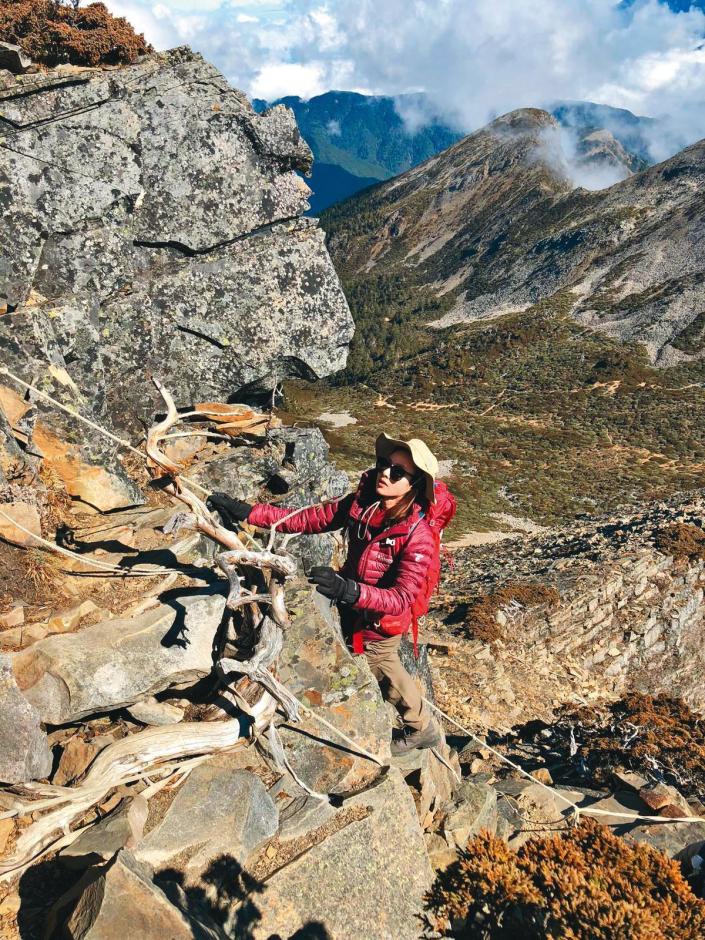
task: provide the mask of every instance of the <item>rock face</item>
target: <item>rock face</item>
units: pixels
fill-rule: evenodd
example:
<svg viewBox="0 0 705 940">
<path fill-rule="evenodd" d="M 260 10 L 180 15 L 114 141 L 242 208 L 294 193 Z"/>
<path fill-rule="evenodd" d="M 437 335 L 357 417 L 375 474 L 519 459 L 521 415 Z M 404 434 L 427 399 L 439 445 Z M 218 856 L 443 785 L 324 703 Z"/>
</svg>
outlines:
<svg viewBox="0 0 705 940">
<path fill-rule="evenodd" d="M 269 431 L 267 446 L 258 451 L 253 448 L 236 448 L 205 463 L 191 474 L 193 478 L 211 491 L 223 491 L 237 498 L 248 500 L 274 501 L 293 509 L 345 494 L 351 489 L 347 475 L 330 463 L 328 446 L 319 428 L 297 428 L 283 427 Z M 306 571 L 310 566 L 330 564 L 332 556 L 332 539 L 327 535 L 302 537 L 292 542 L 290 551 L 302 560 Z"/>
<path fill-rule="evenodd" d="M 376 681 L 370 672 L 364 657 L 350 654 L 343 643 L 336 617 L 328 602 L 304 584 L 288 589 L 287 596 L 291 622 L 285 633 L 285 643 L 279 664 L 279 677 L 286 687 L 309 708 L 386 763 L 389 758 L 390 722 Z M 375 781 L 380 771 L 380 767 L 367 758 L 354 755 L 348 745 L 333 733 L 305 715 L 301 723 L 282 726 L 280 730 L 288 758 L 296 772 L 308 786 L 320 792 L 343 794 Z"/>
<path fill-rule="evenodd" d="M 398 771 L 392 768 L 383 782 L 346 802 L 346 806 L 367 807 L 369 815 L 340 830 L 273 875 L 266 883 L 263 892 L 253 898 L 262 916 L 253 929 L 253 940 L 265 940 L 275 934 L 290 936 L 311 922 L 322 926 L 332 940 L 367 940 L 372 936 L 384 940 L 416 940 L 421 932 L 417 916 L 421 911 L 423 894 L 430 886 L 432 875 L 411 795 Z"/>
<path fill-rule="evenodd" d="M 114 937 L 161 937 L 173 940 L 191 940 L 194 936 L 194 926 L 169 900 L 166 896 L 151 880 L 152 873 L 148 867 L 137 862 L 129 851 L 123 850 L 104 870 L 98 871 L 89 878 L 74 910 L 64 926 L 65 935 L 73 940 L 107 940 Z"/>
<path fill-rule="evenodd" d="M 225 601 L 223 594 L 192 589 L 186 595 L 176 590 L 170 603 L 161 603 L 132 619 L 119 619 L 98 623 L 75 634 L 50 636 L 15 656 L 11 665 L 26 699 L 38 709 L 43 721 L 54 724 L 72 721 L 95 712 L 116 709 L 167 687 L 191 683 L 209 674 L 213 666 L 212 650 L 214 638 L 221 622 Z"/>
<path fill-rule="evenodd" d="M 287 376 L 320 377 L 343 366 L 354 325 L 316 223 L 298 218 L 307 206 L 308 189 L 295 171 L 309 169 L 311 157 L 290 112 L 282 106 L 258 116 L 241 93 L 231 89 L 217 70 L 186 48 L 148 57 L 119 71 L 59 72 L 23 78 L 0 94 L 4 141 L 0 195 L 4 219 L 0 255 L 2 293 L 9 313 L 0 322 L 0 353 L 6 366 L 85 415 L 131 433 L 160 406 L 155 391 L 147 389 L 147 372 L 160 376 L 180 404 L 195 400 L 232 400 L 235 395 L 266 390 Z M 71 459 L 121 477 L 121 470 L 105 443 L 91 438 L 71 420 L 52 411 L 51 428 L 75 447 Z M 124 480 L 123 506 L 140 498 Z M 41 418 L 47 405 L 36 404 Z"/>
<path fill-rule="evenodd" d="M 180 868 L 194 874 L 225 854 L 242 864 L 259 845 L 276 833 L 278 826 L 278 812 L 271 797 L 258 777 L 244 770 L 233 770 L 226 759 L 212 759 L 196 768 L 181 788 L 162 821 L 143 840 L 136 851 L 137 858 L 157 868 L 164 868 L 175 855 L 180 855 Z"/>
<path fill-rule="evenodd" d="M 462 709 L 463 718 L 496 727 L 550 716 L 549 701 L 593 700 L 622 694 L 628 689 L 683 698 L 698 714 L 705 712 L 705 647 L 703 641 L 705 573 L 702 526 L 705 498 L 697 496 L 650 503 L 636 510 L 583 518 L 568 525 L 486 547 L 457 550 L 455 571 L 445 577 L 443 587 L 451 597 L 465 597 L 455 610 L 458 639 L 447 667 L 454 683 L 470 692 Z M 555 589 L 558 603 L 531 602 L 531 594 L 495 608 L 499 641 L 491 645 L 472 637 L 475 629 L 472 608 L 478 602 L 491 602 L 502 588 L 517 592 L 538 587 Z M 443 659 L 434 662 L 446 671 Z"/>
<path fill-rule="evenodd" d="M 52 759 L 45 733 L 41 730 L 39 712 L 20 693 L 13 675 L 10 658 L 4 654 L 0 654 L 0 782 L 14 784 L 46 777 L 51 773 Z"/>
<path fill-rule="evenodd" d="M 503 116 L 415 168 L 336 207 L 322 217 L 337 268 L 352 287 L 371 272 L 378 278 L 429 290 L 442 314 L 429 325 L 443 327 L 524 309 L 563 290 L 572 290 L 572 314 L 581 321 L 616 338 L 644 343 L 653 363 L 665 366 L 704 355 L 702 214 L 699 200 L 705 174 L 705 141 L 698 142 L 661 164 L 641 171 L 609 188 L 593 192 L 572 186 L 556 120 L 543 110 L 523 109 Z M 614 160 L 619 144 L 603 135 L 582 141 L 582 155 L 594 163 L 596 152 Z"/>
</svg>

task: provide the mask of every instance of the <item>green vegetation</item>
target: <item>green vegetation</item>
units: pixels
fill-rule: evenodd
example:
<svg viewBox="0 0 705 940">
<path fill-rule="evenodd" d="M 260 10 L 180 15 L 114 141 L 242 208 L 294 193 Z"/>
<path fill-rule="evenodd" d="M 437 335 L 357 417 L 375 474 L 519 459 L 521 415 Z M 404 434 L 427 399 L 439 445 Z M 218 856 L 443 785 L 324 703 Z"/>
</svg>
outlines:
<svg viewBox="0 0 705 940">
<path fill-rule="evenodd" d="M 508 512 L 545 524 L 565 523 L 581 513 L 597 513 L 702 486 L 705 455 L 705 361 L 662 370 L 651 366 L 642 346 L 620 342 L 581 326 L 568 314 L 574 297 L 564 291 L 524 312 L 437 331 L 422 328 L 434 301 L 426 298 L 412 317 L 404 319 L 404 298 L 423 296 L 403 285 L 397 296 L 392 280 L 369 279 L 369 295 L 362 296 L 362 280 L 350 295 L 354 309 L 365 311 L 348 371 L 328 384 L 286 383 L 286 406 L 292 419 L 314 422 L 323 411 L 349 412 L 358 422 L 337 431 L 321 423 L 335 459 L 352 474 L 366 467 L 378 431 L 425 438 L 440 458 L 454 462 L 448 481 L 459 497 L 459 512 L 450 534 L 501 527 L 489 513 Z"/>
</svg>

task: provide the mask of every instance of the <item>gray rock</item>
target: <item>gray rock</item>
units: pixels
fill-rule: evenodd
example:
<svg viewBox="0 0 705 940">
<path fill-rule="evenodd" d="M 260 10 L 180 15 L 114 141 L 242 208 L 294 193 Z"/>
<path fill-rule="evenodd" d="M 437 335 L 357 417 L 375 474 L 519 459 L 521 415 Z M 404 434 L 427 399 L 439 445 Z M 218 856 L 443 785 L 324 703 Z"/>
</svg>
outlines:
<svg viewBox="0 0 705 940">
<path fill-rule="evenodd" d="M 409 635 L 405 635 L 402 639 L 399 650 L 399 656 L 403 666 L 410 674 L 421 682 L 424 690 L 423 694 L 430 701 L 435 703 L 434 691 L 427 644 L 418 643 L 418 657 L 414 652 L 413 643 Z"/>
<path fill-rule="evenodd" d="M 0 42 L 0 69 L 7 70 L 14 74 L 23 74 L 32 64 L 31 58 L 24 54 L 20 46 L 7 42 Z"/>
<path fill-rule="evenodd" d="M 347 475 L 336 469 L 329 461 L 329 448 L 319 428 L 276 428 L 268 434 L 266 445 L 259 448 L 236 448 L 199 465 L 190 476 L 211 491 L 223 491 L 235 497 L 251 501 L 276 499 L 278 504 L 295 509 L 348 493 L 350 489 Z M 330 564 L 333 553 L 333 539 L 328 535 L 300 537 L 291 543 L 291 551 L 303 561 L 305 570 L 316 564 Z"/>
<path fill-rule="evenodd" d="M 416 750 L 402 756 L 392 758 L 392 762 L 401 772 L 414 797 L 420 822 L 424 829 L 430 828 L 436 815 L 443 807 L 452 802 L 459 784 L 460 766 L 456 759 L 445 742 L 437 748 Z M 439 758 L 434 752 L 439 753 L 449 765 L 455 769 L 457 776 Z"/>
<path fill-rule="evenodd" d="M 627 839 L 639 843 L 646 843 L 678 861 L 687 862 L 697 854 L 703 855 L 705 851 L 705 818 L 703 822 L 681 823 L 648 823 L 631 828 L 626 835 Z"/>
<path fill-rule="evenodd" d="M 497 823 L 497 792 L 488 784 L 477 784 L 465 779 L 459 787 L 453 807 L 448 813 L 443 825 L 443 834 L 449 845 L 464 850 L 469 839 L 483 830 L 496 831 Z"/>
<path fill-rule="evenodd" d="M 61 861 L 67 868 L 80 869 L 109 860 L 123 848 L 132 849 L 140 841 L 148 813 L 148 802 L 139 794 L 122 802 L 115 811 L 88 829 L 59 854 Z"/>
<path fill-rule="evenodd" d="M 344 806 L 369 807 L 369 815 L 334 833 L 268 879 L 262 892 L 252 896 L 262 918 L 252 925 L 252 940 L 268 940 L 274 933 L 288 938 L 310 921 L 319 924 L 333 940 L 368 940 L 372 935 L 379 940 L 417 940 L 420 930 L 418 916 L 423 907 L 423 895 L 431 884 L 433 875 L 411 796 L 399 772 L 393 767 L 383 781 L 346 802 Z"/>
<path fill-rule="evenodd" d="M 89 873 L 80 885 L 78 902 L 63 926 L 63 935 L 73 940 L 107 940 L 126 937 L 167 940 L 193 940 L 194 936 L 201 937 L 196 927 L 167 897 L 152 881 L 152 873 L 148 866 L 139 863 L 129 851 L 123 849 L 112 864 Z"/>
<path fill-rule="evenodd" d="M 336 613 L 327 601 L 303 582 L 292 584 L 287 593 L 291 622 L 284 635 L 284 647 L 279 663 L 279 678 L 289 690 L 317 715 L 321 716 L 364 748 L 388 763 L 391 726 L 378 685 L 363 656 L 351 656 L 343 643 Z M 280 731 L 287 755 L 295 771 L 309 787 L 320 792 L 342 794 L 371 783 L 379 775 L 380 767 L 365 757 L 354 754 L 349 746 L 326 727 L 305 715 L 300 723 L 282 725 Z"/>
<path fill-rule="evenodd" d="M 70 82 L 57 73 L 23 87 L 27 93 L 0 92 L 0 115 L 8 122 L 3 131 L 9 145 L 21 134 L 22 154 L 2 150 L 4 219 L 0 257 L 5 269 L 6 299 L 20 317 L 28 310 L 30 321 L 0 322 L 0 351 L 24 374 L 45 373 L 49 362 L 68 372 L 84 409 L 89 401 L 96 417 L 120 430 L 134 432 L 162 403 L 144 379 L 148 370 L 158 374 L 182 405 L 195 400 L 229 400 L 233 395 L 268 389 L 287 376 L 321 377 L 343 366 L 354 325 L 316 222 L 298 218 L 307 206 L 308 189 L 296 172 L 309 168 L 311 156 L 288 109 L 280 107 L 258 116 L 241 93 L 230 88 L 218 71 L 188 49 L 144 57 L 136 64 L 117 71 L 76 73 Z M 34 333 L 36 350 L 27 350 L 24 335 Z"/>
<path fill-rule="evenodd" d="M 0 653 L 0 782 L 15 784 L 48 777 L 52 768 L 52 757 L 45 734 L 40 725 L 40 715 L 36 708 L 26 700 L 18 688 L 11 667 L 11 657 Z"/>
<path fill-rule="evenodd" d="M 147 834 L 135 852 L 137 858 L 154 866 L 163 867 L 178 855 L 180 869 L 196 875 L 215 859 L 225 854 L 242 864 L 257 847 L 276 833 L 278 826 L 278 812 L 273 800 L 258 777 L 244 770 L 233 770 L 226 757 L 222 759 L 214 758 L 197 767 L 178 791 L 175 799 L 161 822 Z"/>
<path fill-rule="evenodd" d="M 12 657 L 12 667 L 25 698 L 37 708 L 43 721 L 53 724 L 69 722 L 96 712 L 107 711 L 126 706 L 145 696 L 173 686 L 185 686 L 209 674 L 212 667 L 212 645 L 223 615 L 225 599 L 219 592 L 192 589 L 190 593 L 174 590 L 170 603 L 163 602 L 131 619 L 117 619 L 96 623 L 75 634 L 52 635 Z"/>
<path fill-rule="evenodd" d="M 153 697 L 149 697 L 136 703 L 128 708 L 129 715 L 138 721 L 147 725 L 157 726 L 173 724 L 182 721 L 184 717 L 184 710 L 167 702 L 160 702 Z"/>
<path fill-rule="evenodd" d="M 271 797 L 279 807 L 279 818 L 280 822 L 279 837 L 282 841 L 296 839 L 318 828 L 326 823 L 335 815 L 337 810 L 330 802 L 312 797 L 303 792 L 287 773 L 269 791 Z"/>
</svg>

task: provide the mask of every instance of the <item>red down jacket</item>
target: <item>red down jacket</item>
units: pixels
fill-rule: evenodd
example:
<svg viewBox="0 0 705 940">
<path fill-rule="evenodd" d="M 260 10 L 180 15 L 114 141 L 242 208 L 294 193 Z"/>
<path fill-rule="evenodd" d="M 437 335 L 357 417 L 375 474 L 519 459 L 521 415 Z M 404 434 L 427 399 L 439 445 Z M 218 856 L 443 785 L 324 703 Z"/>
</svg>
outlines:
<svg viewBox="0 0 705 940">
<path fill-rule="evenodd" d="M 422 589 L 434 549 L 434 540 L 429 524 L 420 515 L 423 507 L 415 502 L 411 512 L 405 519 L 386 525 L 382 513 L 373 513 L 375 500 L 375 472 L 369 471 L 362 476 L 357 492 L 323 504 L 305 508 L 277 527 L 279 532 L 312 534 L 347 529 L 348 539 L 348 556 L 341 570 L 342 575 L 356 580 L 360 585 L 360 596 L 352 608 L 360 613 L 353 628 L 363 631 L 363 642 L 370 642 L 407 631 L 412 624 L 411 607 Z M 261 527 L 268 527 L 294 510 L 267 504 L 255 504 L 248 517 L 248 523 Z M 381 522 L 381 526 L 373 527 L 373 522 Z M 401 548 L 394 543 L 401 539 Z"/>
</svg>

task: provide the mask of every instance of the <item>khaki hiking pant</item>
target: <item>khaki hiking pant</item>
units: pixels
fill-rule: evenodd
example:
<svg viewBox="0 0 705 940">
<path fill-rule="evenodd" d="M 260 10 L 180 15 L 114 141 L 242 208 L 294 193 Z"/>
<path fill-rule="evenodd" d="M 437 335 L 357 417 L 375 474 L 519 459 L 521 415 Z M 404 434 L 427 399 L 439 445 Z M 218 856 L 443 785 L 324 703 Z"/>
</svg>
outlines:
<svg viewBox="0 0 705 940">
<path fill-rule="evenodd" d="M 429 724 L 430 714 L 423 702 L 421 692 L 415 681 L 402 665 L 398 652 L 401 641 L 401 634 L 377 641 L 367 643 L 364 652 L 373 674 L 380 684 L 383 697 L 397 708 L 405 724 L 414 730 L 422 730 Z"/>
</svg>

